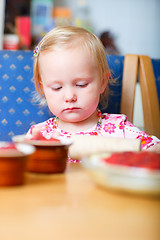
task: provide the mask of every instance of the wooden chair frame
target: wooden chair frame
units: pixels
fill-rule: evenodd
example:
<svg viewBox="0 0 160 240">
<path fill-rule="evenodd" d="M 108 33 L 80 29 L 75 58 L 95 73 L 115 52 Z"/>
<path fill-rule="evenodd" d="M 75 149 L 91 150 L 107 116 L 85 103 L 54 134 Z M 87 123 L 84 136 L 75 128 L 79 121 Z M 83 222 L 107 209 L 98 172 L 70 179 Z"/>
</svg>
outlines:
<svg viewBox="0 0 160 240">
<path fill-rule="evenodd" d="M 136 55 L 126 54 L 124 60 L 123 74 L 122 85 L 121 104 L 120 112 L 123 114 L 127 115 L 129 121 L 133 123 L 134 104 L 135 100 L 135 92 L 137 80 L 138 72 L 138 55 Z"/>
<path fill-rule="evenodd" d="M 141 56 L 143 55 L 139 56 L 139 78 L 141 90 L 142 100 L 143 109 L 144 121 L 144 129 L 148 134 L 153 135 L 160 137 L 160 112 L 157 92 L 156 85 L 153 68 L 151 59 L 147 56 Z"/>
<path fill-rule="evenodd" d="M 160 138 L 160 112 L 157 92 L 156 85 L 153 68 L 151 59 L 147 56 L 126 54 L 124 60 L 124 64 L 122 84 L 121 106 L 120 113 L 127 115 L 129 121 L 133 123 L 134 104 L 135 100 L 135 92 L 137 80 L 138 76 L 139 76 L 140 87 L 141 89 L 142 101 L 144 121 L 144 131 L 150 135 L 154 135 Z"/>
</svg>

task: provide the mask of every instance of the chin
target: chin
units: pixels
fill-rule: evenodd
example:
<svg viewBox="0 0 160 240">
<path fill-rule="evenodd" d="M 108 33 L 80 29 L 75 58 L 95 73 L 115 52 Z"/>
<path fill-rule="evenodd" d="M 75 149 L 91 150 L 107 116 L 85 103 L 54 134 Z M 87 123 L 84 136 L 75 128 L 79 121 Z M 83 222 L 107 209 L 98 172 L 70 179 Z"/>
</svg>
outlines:
<svg viewBox="0 0 160 240">
<path fill-rule="evenodd" d="M 79 118 L 81 117 L 78 117 L 74 116 L 76 117 L 72 116 L 71 118 L 71 116 L 67 118 L 59 118 L 63 121 L 73 123 L 78 123 L 83 121 L 87 119 L 87 117 L 83 117 Z"/>
</svg>

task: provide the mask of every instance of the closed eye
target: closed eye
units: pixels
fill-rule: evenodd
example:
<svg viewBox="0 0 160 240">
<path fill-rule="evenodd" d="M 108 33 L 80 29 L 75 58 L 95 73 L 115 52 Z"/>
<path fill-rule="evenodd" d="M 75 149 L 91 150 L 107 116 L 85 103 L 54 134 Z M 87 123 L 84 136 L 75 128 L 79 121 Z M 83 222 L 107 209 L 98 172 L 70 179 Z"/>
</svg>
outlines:
<svg viewBox="0 0 160 240">
<path fill-rule="evenodd" d="M 57 91 L 61 89 L 62 87 L 62 85 L 58 83 L 54 84 L 51 86 L 51 88 L 52 90 Z"/>
<path fill-rule="evenodd" d="M 57 91 L 61 89 L 63 87 L 52 87 L 52 90 Z"/>
<path fill-rule="evenodd" d="M 88 87 L 88 83 L 77 83 L 76 86 L 82 88 L 86 87 L 87 85 Z"/>
</svg>

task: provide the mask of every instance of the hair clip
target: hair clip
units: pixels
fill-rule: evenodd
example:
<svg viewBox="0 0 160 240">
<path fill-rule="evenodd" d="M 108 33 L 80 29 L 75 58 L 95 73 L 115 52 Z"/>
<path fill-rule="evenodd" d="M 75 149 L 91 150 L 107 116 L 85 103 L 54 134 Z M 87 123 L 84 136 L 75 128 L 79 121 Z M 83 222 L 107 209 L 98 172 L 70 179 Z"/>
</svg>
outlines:
<svg viewBox="0 0 160 240">
<path fill-rule="evenodd" d="M 38 46 L 36 46 L 34 51 L 33 56 L 36 57 L 39 55 L 40 49 Z"/>
</svg>

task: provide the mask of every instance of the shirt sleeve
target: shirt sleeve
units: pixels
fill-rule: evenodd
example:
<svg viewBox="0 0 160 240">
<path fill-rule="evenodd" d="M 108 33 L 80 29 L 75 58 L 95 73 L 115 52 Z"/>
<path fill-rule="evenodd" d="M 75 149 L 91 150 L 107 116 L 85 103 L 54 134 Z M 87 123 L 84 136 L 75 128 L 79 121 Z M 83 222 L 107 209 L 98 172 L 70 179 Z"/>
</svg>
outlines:
<svg viewBox="0 0 160 240">
<path fill-rule="evenodd" d="M 141 149 L 146 149 L 160 142 L 160 140 L 155 136 L 148 135 L 148 134 L 143 131 L 140 130 L 135 126 L 127 120 L 127 116 L 126 119 L 124 122 L 124 132 L 125 138 L 133 138 L 140 139 L 141 141 Z"/>
</svg>

